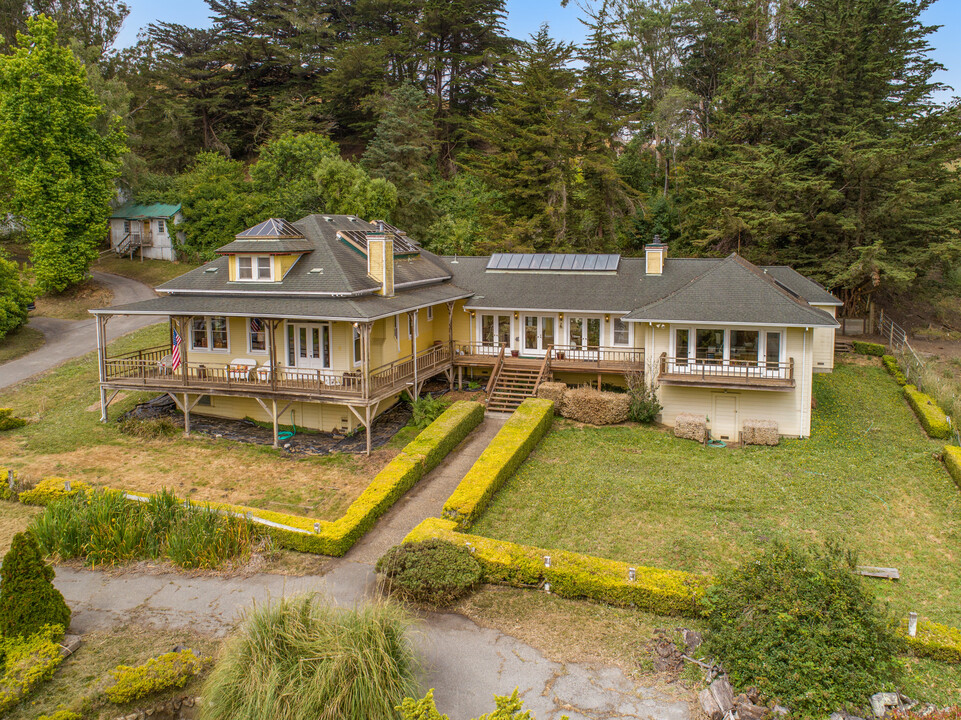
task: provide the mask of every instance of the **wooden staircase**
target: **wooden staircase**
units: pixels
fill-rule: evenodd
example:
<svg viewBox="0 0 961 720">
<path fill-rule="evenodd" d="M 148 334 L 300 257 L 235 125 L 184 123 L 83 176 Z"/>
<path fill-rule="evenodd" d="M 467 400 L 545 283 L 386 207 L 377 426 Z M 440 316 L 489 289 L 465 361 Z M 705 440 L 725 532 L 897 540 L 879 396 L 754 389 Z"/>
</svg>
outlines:
<svg viewBox="0 0 961 720">
<path fill-rule="evenodd" d="M 501 367 L 488 396 L 487 411 L 492 412 L 512 412 L 526 399 L 534 396 L 540 374 L 538 368 L 518 367 L 512 367 L 508 361 Z"/>
<path fill-rule="evenodd" d="M 835 340 L 835 353 L 840 354 L 852 353 L 854 350 L 853 341 L 845 337 L 836 335 Z"/>
</svg>

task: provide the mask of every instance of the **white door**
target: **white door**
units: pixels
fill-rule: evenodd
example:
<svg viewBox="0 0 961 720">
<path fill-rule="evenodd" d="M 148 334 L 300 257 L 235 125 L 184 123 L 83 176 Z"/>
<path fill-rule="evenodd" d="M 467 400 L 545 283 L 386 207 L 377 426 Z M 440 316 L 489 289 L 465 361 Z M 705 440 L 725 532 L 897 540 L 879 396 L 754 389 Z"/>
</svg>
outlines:
<svg viewBox="0 0 961 720">
<path fill-rule="evenodd" d="M 571 359 L 597 359 L 598 349 L 601 344 L 600 340 L 601 332 L 601 318 L 582 317 L 576 316 L 568 319 L 568 342 L 573 354 Z"/>
<path fill-rule="evenodd" d="M 289 325 L 288 337 L 289 345 L 293 351 L 293 365 L 299 368 L 321 369 L 330 368 L 330 325 Z"/>
<path fill-rule="evenodd" d="M 482 314 L 479 329 L 482 352 L 497 355 L 501 346 L 512 347 L 511 338 L 511 318 L 509 314 L 498 315 L 494 314 Z"/>
<path fill-rule="evenodd" d="M 555 331 L 556 325 L 556 318 L 552 316 L 525 315 L 523 319 L 522 338 L 522 355 L 544 355 L 550 346 L 557 344 L 557 340 Z"/>
<path fill-rule="evenodd" d="M 737 441 L 737 431 L 738 399 L 736 395 L 726 394 L 715 394 L 713 402 L 713 413 L 711 419 L 711 437 L 716 440 Z"/>
</svg>

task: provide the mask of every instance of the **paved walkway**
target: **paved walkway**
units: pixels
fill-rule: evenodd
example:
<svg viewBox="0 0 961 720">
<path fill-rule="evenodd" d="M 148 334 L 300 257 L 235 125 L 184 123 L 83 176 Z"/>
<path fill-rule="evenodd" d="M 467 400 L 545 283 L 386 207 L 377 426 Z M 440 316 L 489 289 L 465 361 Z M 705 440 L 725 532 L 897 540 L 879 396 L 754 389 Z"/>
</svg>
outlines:
<svg viewBox="0 0 961 720">
<path fill-rule="evenodd" d="M 27 326 L 41 331 L 45 338 L 45 344 L 37 350 L 22 357 L 0 366 L 0 388 L 16 384 L 36 374 L 50 369 L 96 349 L 96 322 L 92 315 L 90 320 L 74 321 L 40 317 L 31 318 Z M 132 279 L 109 273 L 93 271 L 92 275 L 94 279 L 112 290 L 114 296 L 112 304 L 124 304 L 157 297 L 148 285 Z M 109 340 L 159 322 L 166 318 L 149 316 L 118 316 L 107 323 Z"/>
<path fill-rule="evenodd" d="M 503 424 L 505 419 L 488 417 L 441 466 L 425 477 L 343 558 L 334 561 L 324 576 L 290 577 L 264 574 L 243 578 L 189 577 L 179 574 L 148 575 L 130 572 L 113 575 L 92 571 L 58 568 L 55 582 L 73 610 L 72 628 L 81 633 L 133 623 L 194 630 L 220 635 L 227 634 L 251 604 L 309 591 L 322 593 L 339 606 L 350 607 L 379 597 L 373 565 L 388 547 L 397 543 L 425 517 L 437 516 L 450 493 Z M 566 714 L 573 720 L 612 720 L 616 718 L 655 718 L 659 720 L 690 720 L 688 704 L 667 698 L 653 689 L 635 685 L 617 668 L 601 665 L 552 662 L 531 646 L 499 631 L 482 628 L 466 618 L 455 614 L 427 613 L 413 638 L 424 666 L 422 687 L 435 689 L 435 700 L 440 711 L 455 720 L 467 720 L 493 710 L 493 694 L 509 694 L 516 686 L 537 720 L 556 720 Z"/>
</svg>

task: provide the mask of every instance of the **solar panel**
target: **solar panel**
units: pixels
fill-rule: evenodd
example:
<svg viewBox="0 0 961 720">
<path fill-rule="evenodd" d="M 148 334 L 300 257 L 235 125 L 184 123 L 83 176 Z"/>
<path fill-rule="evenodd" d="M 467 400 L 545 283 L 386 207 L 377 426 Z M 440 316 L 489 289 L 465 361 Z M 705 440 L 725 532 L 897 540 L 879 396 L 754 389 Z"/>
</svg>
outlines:
<svg viewBox="0 0 961 720">
<path fill-rule="evenodd" d="M 486 266 L 486 270 L 513 271 L 586 272 L 609 272 L 617 270 L 620 258 L 620 254 L 557 254 L 541 253 L 531 254 L 509 253 L 494 253 Z"/>
<path fill-rule="evenodd" d="M 337 234 L 367 255 L 368 247 L 368 236 L 377 236 L 379 233 L 365 231 L 347 230 L 339 230 Z M 401 236 L 395 235 L 393 240 L 394 246 L 394 255 L 401 255 L 418 254 L 420 250 L 410 239 L 405 236 Z"/>
<path fill-rule="evenodd" d="M 236 239 L 303 239 L 304 235 L 299 231 L 290 223 L 284 219 L 280 218 L 271 218 L 263 222 L 236 235 Z"/>
</svg>

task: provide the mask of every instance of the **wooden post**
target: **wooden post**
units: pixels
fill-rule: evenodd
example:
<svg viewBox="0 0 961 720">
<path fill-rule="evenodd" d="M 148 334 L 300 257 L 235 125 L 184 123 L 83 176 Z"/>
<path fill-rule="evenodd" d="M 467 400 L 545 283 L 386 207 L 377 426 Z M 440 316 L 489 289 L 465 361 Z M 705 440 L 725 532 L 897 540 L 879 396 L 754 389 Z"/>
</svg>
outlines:
<svg viewBox="0 0 961 720">
<path fill-rule="evenodd" d="M 190 436 L 190 409 L 188 396 L 186 392 L 182 394 L 183 396 L 184 428 L 184 432 L 185 436 Z"/>
<path fill-rule="evenodd" d="M 190 327 L 192 323 L 192 318 L 187 316 L 180 316 L 179 321 L 181 340 L 182 338 L 181 349 L 181 370 L 184 387 L 188 384 L 188 349 L 191 343 L 190 336 Z"/>
<path fill-rule="evenodd" d="M 366 421 L 365 425 L 366 429 L 366 455 L 369 456 L 371 452 L 371 445 L 372 441 L 371 434 L 371 407 L 369 404 L 365 406 L 365 413 Z"/>
<path fill-rule="evenodd" d="M 100 386 L 101 410 L 101 422 L 107 422 L 107 418 L 106 389 L 102 386 L 106 379 L 106 328 L 107 316 L 96 315 L 97 325 L 98 370 Z"/>
<path fill-rule="evenodd" d="M 449 360 L 451 364 L 451 368 L 453 368 L 453 361 L 455 356 L 454 351 L 453 328 L 453 315 L 455 303 L 453 301 L 447 303 L 448 312 L 449 338 Z M 450 377 L 450 390 L 453 391 L 454 387 L 454 375 L 452 370 Z"/>
<path fill-rule="evenodd" d="M 412 400 L 416 400 L 418 395 L 418 367 L 417 369 L 416 327 L 414 318 L 415 312 L 407 312 L 408 320 L 411 337 L 411 354 L 413 369 L 413 386 L 411 396 Z"/>
<path fill-rule="evenodd" d="M 270 367 L 268 375 L 271 388 L 272 391 L 276 391 L 276 364 L 275 333 L 278 325 L 277 321 L 271 320 L 267 320 L 267 338 L 268 360 Z M 275 444 L 276 442 L 276 431 L 275 433 Z"/>
<path fill-rule="evenodd" d="M 463 366 L 458 366 L 457 370 L 458 374 L 458 378 L 457 383 L 458 390 L 463 390 Z"/>
<path fill-rule="evenodd" d="M 273 438 L 273 448 L 279 448 L 279 434 L 277 404 L 277 400 L 273 398 L 272 403 Z"/>
</svg>

